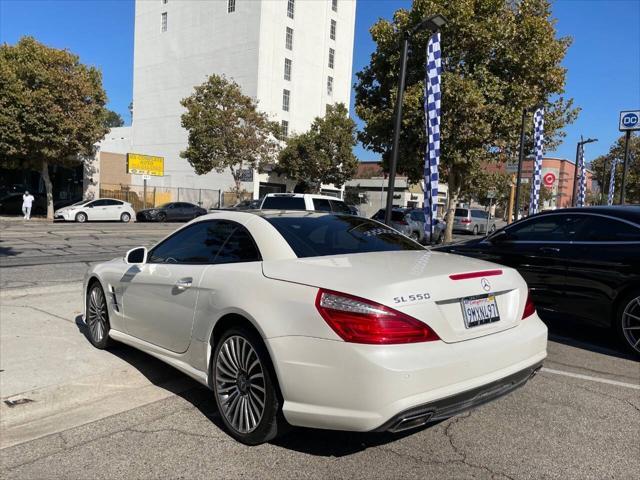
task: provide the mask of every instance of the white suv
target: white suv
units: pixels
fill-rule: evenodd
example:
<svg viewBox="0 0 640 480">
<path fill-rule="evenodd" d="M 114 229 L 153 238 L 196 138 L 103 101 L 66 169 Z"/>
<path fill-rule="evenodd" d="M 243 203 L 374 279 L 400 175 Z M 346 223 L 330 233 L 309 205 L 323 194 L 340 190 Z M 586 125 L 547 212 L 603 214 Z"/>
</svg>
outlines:
<svg viewBox="0 0 640 480">
<path fill-rule="evenodd" d="M 353 211 L 341 200 L 335 197 L 313 194 L 277 193 L 272 193 L 265 196 L 260 207 L 261 209 L 284 210 L 296 210 L 325 211 L 346 214 L 353 214 Z"/>
</svg>

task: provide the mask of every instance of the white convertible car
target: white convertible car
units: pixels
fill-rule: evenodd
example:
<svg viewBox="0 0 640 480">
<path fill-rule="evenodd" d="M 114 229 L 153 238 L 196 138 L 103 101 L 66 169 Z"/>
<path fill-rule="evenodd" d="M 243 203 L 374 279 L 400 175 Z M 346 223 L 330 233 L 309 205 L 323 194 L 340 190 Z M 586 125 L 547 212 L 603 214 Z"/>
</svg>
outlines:
<svg viewBox="0 0 640 480">
<path fill-rule="evenodd" d="M 451 416 L 515 390 L 536 373 L 546 355 L 547 331 L 529 300 L 527 286 L 516 270 L 481 261 L 444 253 L 433 253 L 385 225 L 361 217 L 310 212 L 261 211 L 250 212 L 224 211 L 197 218 L 149 250 L 142 247 L 131 250 L 124 257 L 92 267 L 84 279 L 85 319 L 92 344 L 105 349 L 113 340 L 129 344 L 165 361 L 210 388 L 230 435 L 247 444 L 257 444 L 274 438 L 287 425 L 354 431 L 401 431 Z"/>
</svg>

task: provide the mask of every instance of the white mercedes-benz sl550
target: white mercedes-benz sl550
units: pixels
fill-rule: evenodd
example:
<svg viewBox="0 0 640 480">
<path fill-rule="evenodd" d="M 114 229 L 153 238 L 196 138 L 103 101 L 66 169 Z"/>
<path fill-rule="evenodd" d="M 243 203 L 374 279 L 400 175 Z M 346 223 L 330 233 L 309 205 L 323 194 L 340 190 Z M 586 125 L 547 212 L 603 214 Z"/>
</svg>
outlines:
<svg viewBox="0 0 640 480">
<path fill-rule="evenodd" d="M 226 428 L 234 438 L 249 445 L 271 440 L 288 425 L 351 431 L 402 431 L 442 419 L 499 397 L 521 386 L 538 371 L 546 355 L 547 331 L 528 296 L 527 285 L 514 269 L 451 254 L 431 252 L 388 226 L 361 217 L 317 212 L 260 210 L 251 212 L 221 211 L 201 217 L 185 225 L 147 251 L 144 247 L 132 249 L 123 257 L 91 267 L 84 280 L 85 320 L 90 341 L 98 348 L 106 348 L 114 341 L 131 345 L 170 364 L 210 388 Z"/>
</svg>

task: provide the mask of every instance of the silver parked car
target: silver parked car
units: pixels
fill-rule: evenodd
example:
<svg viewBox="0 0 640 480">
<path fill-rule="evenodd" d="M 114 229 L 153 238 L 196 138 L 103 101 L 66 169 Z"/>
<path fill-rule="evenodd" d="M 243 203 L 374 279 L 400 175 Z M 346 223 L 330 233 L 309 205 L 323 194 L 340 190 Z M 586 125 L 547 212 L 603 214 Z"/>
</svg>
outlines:
<svg viewBox="0 0 640 480">
<path fill-rule="evenodd" d="M 422 241 L 424 225 L 413 219 L 409 210 L 404 208 L 393 208 L 391 214 L 391 227 L 418 242 Z M 384 223 L 385 217 L 385 209 L 380 209 L 371 218 L 380 222 Z"/>
<path fill-rule="evenodd" d="M 479 209 L 457 208 L 454 215 L 453 228 L 453 232 L 471 233 L 475 235 L 492 233 L 496 230 L 495 219 L 490 217 L 489 213 Z"/>
</svg>

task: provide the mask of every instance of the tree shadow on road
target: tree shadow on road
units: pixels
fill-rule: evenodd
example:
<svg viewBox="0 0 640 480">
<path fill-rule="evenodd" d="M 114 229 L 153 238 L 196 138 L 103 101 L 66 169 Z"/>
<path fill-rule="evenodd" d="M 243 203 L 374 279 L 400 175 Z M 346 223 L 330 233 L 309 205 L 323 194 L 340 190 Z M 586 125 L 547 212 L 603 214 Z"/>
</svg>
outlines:
<svg viewBox="0 0 640 480">
<path fill-rule="evenodd" d="M 169 365 L 139 350 L 121 343 L 117 343 L 107 351 L 133 366 L 153 384 L 169 391 L 189 402 L 221 430 L 226 433 L 211 390 Z M 440 423 L 439 421 L 409 431 L 392 434 L 373 432 L 367 433 L 320 430 L 305 428 L 291 427 L 290 431 L 270 443 L 283 448 L 316 456 L 329 457 L 341 457 L 360 452 L 369 448 L 391 443 Z M 90 342 L 88 328 L 84 323 L 82 314 L 75 317 L 75 323 L 79 331 Z"/>
</svg>

